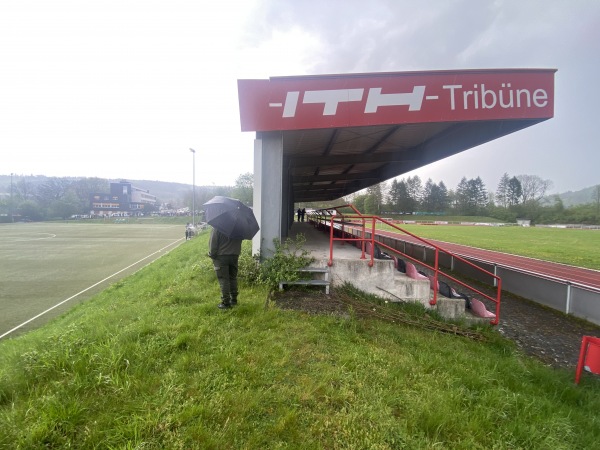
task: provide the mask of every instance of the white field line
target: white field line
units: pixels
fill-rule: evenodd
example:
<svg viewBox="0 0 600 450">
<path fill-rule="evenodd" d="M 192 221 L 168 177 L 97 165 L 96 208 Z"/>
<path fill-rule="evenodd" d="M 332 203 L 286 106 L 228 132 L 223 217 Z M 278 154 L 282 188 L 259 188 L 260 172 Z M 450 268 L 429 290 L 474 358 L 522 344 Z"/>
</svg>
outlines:
<svg viewBox="0 0 600 450">
<path fill-rule="evenodd" d="M 0 334 L 0 339 L 1 339 L 19 329 L 38 318 L 42 316 L 65 303 L 75 298 L 80 295 L 104 282 L 126 270 L 147 259 L 169 247 L 179 242 L 185 238 L 181 238 L 156 251 L 152 253 L 132 264 L 116 272 L 111 275 L 64 300 L 31 318 L 10 330 L 1 335 Z"/>
<path fill-rule="evenodd" d="M 41 240 L 56 238 L 57 236 L 56 234 L 46 233 L 36 233 L 39 234 L 45 234 L 49 236 L 34 238 L 23 238 L 19 237 L 13 238 L 12 242 L 25 242 Z M 8 242 L 11 242 L 10 238 L 9 238 L 5 240 Z"/>
</svg>

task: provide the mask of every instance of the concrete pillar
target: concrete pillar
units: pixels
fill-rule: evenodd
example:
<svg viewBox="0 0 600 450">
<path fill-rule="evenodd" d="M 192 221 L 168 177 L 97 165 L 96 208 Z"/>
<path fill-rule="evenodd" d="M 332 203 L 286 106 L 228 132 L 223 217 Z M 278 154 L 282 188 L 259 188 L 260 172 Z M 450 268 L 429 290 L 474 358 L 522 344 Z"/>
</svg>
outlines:
<svg viewBox="0 0 600 450">
<path fill-rule="evenodd" d="M 254 144 L 254 176 L 253 209 L 260 227 L 259 231 L 252 241 L 252 250 L 253 254 L 259 253 L 262 259 L 272 256 L 274 252 L 273 239 L 281 240 L 287 233 L 283 226 L 284 222 L 283 215 L 287 214 L 288 208 L 284 203 L 283 180 L 283 147 L 282 132 L 258 132 Z"/>
</svg>

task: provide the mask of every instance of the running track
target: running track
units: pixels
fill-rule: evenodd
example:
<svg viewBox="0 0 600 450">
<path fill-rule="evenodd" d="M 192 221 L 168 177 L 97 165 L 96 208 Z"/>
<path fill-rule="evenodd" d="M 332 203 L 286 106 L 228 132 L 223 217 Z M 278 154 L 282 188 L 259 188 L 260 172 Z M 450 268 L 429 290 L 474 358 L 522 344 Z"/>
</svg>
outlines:
<svg viewBox="0 0 600 450">
<path fill-rule="evenodd" d="M 486 250 L 468 246 L 427 239 L 427 241 L 447 251 L 462 257 L 498 265 L 537 275 L 546 278 L 555 279 L 589 287 L 595 290 L 600 290 L 600 271 L 546 261 L 499 252 Z M 382 231 L 377 231 L 376 234 L 390 237 L 394 237 L 399 240 L 414 243 L 423 244 L 423 243 L 409 235 Z"/>
</svg>

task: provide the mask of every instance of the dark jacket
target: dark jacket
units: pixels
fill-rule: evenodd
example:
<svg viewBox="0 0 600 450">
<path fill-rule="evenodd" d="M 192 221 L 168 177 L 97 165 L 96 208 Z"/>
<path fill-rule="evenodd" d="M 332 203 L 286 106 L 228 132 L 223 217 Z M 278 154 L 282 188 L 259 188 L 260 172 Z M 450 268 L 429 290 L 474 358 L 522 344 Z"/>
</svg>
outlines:
<svg viewBox="0 0 600 450">
<path fill-rule="evenodd" d="M 235 239 L 231 239 L 213 227 L 209 242 L 209 256 L 212 258 L 225 255 L 240 255 L 241 251 L 242 240 Z"/>
</svg>

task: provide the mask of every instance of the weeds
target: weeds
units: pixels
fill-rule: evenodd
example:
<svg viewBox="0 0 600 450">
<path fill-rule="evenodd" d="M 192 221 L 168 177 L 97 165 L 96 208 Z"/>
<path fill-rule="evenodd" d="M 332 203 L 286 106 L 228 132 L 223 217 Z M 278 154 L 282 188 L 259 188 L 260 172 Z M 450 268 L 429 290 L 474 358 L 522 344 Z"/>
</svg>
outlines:
<svg viewBox="0 0 600 450">
<path fill-rule="evenodd" d="M 303 234 L 298 234 L 295 239 L 288 238 L 282 243 L 274 239 L 275 253 L 261 264 L 260 277 L 260 281 L 272 290 L 278 287 L 280 281 L 286 280 L 293 281 L 299 279 L 299 275 L 298 270 L 310 264 L 313 260 L 308 251 L 302 248 L 306 240 Z"/>
</svg>

